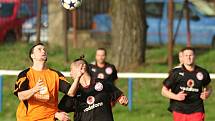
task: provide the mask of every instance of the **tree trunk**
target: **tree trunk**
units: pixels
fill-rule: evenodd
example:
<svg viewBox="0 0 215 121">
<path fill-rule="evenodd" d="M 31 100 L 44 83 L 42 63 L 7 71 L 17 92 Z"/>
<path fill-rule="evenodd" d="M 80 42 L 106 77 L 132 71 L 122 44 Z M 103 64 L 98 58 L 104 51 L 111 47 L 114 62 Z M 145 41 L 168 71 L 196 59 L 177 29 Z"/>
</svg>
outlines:
<svg viewBox="0 0 215 121">
<path fill-rule="evenodd" d="M 171 70 L 173 66 L 173 47 L 174 49 L 173 45 L 174 47 L 173 42 L 173 24 L 174 12 L 173 14 L 174 7 L 173 0 L 169 0 L 168 7 L 168 12 L 169 10 L 168 17 L 168 64 L 169 70 Z"/>
<path fill-rule="evenodd" d="M 146 36 L 147 26 L 145 18 L 145 9 L 144 5 L 145 5 L 143 0 L 112 0 L 112 7 L 111 11 L 112 17 L 112 38 L 111 55 L 112 61 L 120 71 L 125 70 L 127 70 L 137 66 L 145 62 L 145 56 L 146 40 Z"/>
<path fill-rule="evenodd" d="M 59 46 L 63 46 L 64 44 L 64 39 L 63 39 L 65 35 L 64 32 L 65 34 L 64 24 L 65 20 L 64 13 L 65 12 L 62 7 L 59 0 L 48 0 L 48 13 L 49 11 L 48 17 L 49 21 L 48 19 L 49 26 L 48 24 L 48 41 L 49 45 L 54 46 L 58 45 Z"/>
</svg>

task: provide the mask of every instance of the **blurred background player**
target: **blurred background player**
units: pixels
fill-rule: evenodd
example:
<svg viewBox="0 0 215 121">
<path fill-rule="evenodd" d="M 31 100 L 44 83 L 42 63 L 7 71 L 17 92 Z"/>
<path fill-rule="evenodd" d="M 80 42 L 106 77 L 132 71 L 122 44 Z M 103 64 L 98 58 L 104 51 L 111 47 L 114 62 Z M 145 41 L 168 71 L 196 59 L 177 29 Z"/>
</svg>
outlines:
<svg viewBox="0 0 215 121">
<path fill-rule="evenodd" d="M 20 103 L 17 109 L 17 121 L 54 121 L 56 118 L 60 120 L 69 120 L 69 119 L 68 115 L 64 112 L 58 112 L 58 91 L 62 92 L 71 96 L 74 96 L 74 93 L 76 88 L 72 88 L 78 84 L 79 78 L 81 75 L 80 73 L 79 76 L 74 79 L 74 84 L 73 82 L 72 87 L 69 82 L 67 82 L 65 77 L 61 73 L 46 66 L 47 56 L 47 52 L 45 47 L 42 43 L 38 43 L 31 48 L 29 54 L 30 59 L 32 60 L 33 64 L 31 67 L 26 69 L 19 74 L 15 86 L 14 94 L 19 98 L 20 102 Z M 79 66 L 79 70 L 81 74 L 81 69 Z"/>
<path fill-rule="evenodd" d="M 180 50 L 178 54 L 179 62 L 179 66 L 182 66 L 183 62 L 183 54 L 182 49 L 181 52 Z"/>
<path fill-rule="evenodd" d="M 102 48 L 98 48 L 96 51 L 95 59 L 95 63 L 93 64 L 89 64 L 89 68 L 90 74 L 93 76 L 91 77 L 95 79 L 97 78 L 107 80 L 113 83 L 118 79 L 117 72 L 117 71 L 114 65 L 107 62 L 106 61 L 107 52 L 106 49 Z"/>
<path fill-rule="evenodd" d="M 173 68 L 180 68 L 182 66 L 183 62 L 183 53 L 181 49 L 178 54 L 179 64 L 175 67 Z"/>
<path fill-rule="evenodd" d="M 85 71 L 83 75 L 81 77 L 79 82 L 80 84 L 78 87 L 76 95 L 72 97 L 65 95 L 62 99 L 59 104 L 59 109 L 60 109 L 66 112 L 74 112 L 74 121 L 113 121 L 113 117 L 111 104 L 111 100 L 113 100 L 118 101 L 121 105 L 125 105 L 125 107 L 128 103 L 126 96 L 124 96 L 122 92 L 111 83 L 108 82 L 98 78 L 94 80 L 90 75 L 88 70 L 87 63 L 84 59 L 76 59 L 71 65 L 71 70 L 70 72 L 72 77 L 75 77 L 76 73 L 75 74 L 75 69 L 81 64 L 86 65 Z"/>
<path fill-rule="evenodd" d="M 193 48 L 191 48 L 187 47 L 187 48 L 182 49 L 182 57 L 183 63 L 181 67 L 175 68 L 173 69 L 168 78 L 167 78 L 163 81 L 162 94 L 164 96 L 170 99 L 170 102 L 169 111 L 173 112 L 173 117 L 174 121 L 204 121 L 205 113 L 204 107 L 203 100 L 206 100 L 210 95 L 212 91 L 212 88 L 208 85 L 211 81 L 209 74 L 206 70 L 196 65 L 195 64 L 195 52 Z"/>
</svg>

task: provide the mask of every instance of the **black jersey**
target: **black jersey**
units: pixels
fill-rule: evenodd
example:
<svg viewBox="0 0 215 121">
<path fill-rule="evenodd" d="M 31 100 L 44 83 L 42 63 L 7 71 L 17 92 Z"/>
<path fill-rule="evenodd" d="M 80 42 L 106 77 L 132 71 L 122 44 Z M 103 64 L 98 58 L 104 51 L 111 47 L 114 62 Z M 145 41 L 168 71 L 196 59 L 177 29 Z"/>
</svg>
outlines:
<svg viewBox="0 0 215 121">
<path fill-rule="evenodd" d="M 183 90 L 184 90 L 187 95 L 185 99 L 185 100 L 182 101 L 170 100 L 170 105 L 169 110 L 171 111 L 175 111 L 183 113 L 188 114 L 196 112 L 204 112 L 204 108 L 203 101 L 200 97 L 202 90 L 202 88 L 207 86 L 210 82 L 211 80 L 208 72 L 204 69 L 196 65 L 194 71 L 187 71 L 183 64 L 182 66 L 178 68 L 174 68 L 170 73 L 169 77 L 164 80 L 163 83 L 167 88 L 171 89 L 172 92 L 176 94 Z"/>
<path fill-rule="evenodd" d="M 106 62 L 104 67 L 102 68 L 99 67 L 95 64 L 89 64 L 89 69 L 90 73 L 94 80 L 95 79 L 97 78 L 107 80 L 113 82 L 118 79 L 117 72 L 117 71 L 114 65 L 110 64 Z"/>
<path fill-rule="evenodd" d="M 80 86 L 77 92 L 75 97 L 70 97 L 65 95 L 62 99 L 59 104 L 59 109 L 64 111 L 67 112 L 75 112 L 74 115 L 74 121 L 113 121 L 113 117 L 111 105 L 111 100 L 113 100 L 117 101 L 118 99 L 122 94 L 122 92 L 111 83 L 107 81 L 104 81 L 100 79 L 96 79 L 96 81 L 93 81 L 88 88 L 84 88 Z"/>
</svg>

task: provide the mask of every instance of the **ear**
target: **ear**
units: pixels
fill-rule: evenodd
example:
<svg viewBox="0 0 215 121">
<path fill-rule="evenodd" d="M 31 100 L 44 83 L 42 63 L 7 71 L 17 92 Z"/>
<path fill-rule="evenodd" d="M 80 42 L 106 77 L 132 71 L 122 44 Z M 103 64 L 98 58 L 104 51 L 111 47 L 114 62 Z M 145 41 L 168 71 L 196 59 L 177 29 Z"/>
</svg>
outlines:
<svg viewBox="0 0 215 121">
<path fill-rule="evenodd" d="M 34 58 L 34 54 L 32 52 L 31 57 L 33 60 Z"/>
</svg>

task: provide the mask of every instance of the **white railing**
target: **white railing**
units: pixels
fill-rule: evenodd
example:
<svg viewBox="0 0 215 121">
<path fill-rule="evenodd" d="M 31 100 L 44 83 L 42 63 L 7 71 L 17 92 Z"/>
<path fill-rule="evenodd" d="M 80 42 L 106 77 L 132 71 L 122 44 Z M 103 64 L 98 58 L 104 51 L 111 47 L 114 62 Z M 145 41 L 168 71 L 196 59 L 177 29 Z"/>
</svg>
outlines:
<svg viewBox="0 0 215 121">
<path fill-rule="evenodd" d="M 155 78 L 159 79 L 166 78 L 168 75 L 168 73 L 137 73 L 128 72 L 124 73 L 118 73 L 118 77 L 121 78 Z M 0 75 L 18 75 L 21 71 L 22 70 L 0 70 Z M 70 77 L 70 73 L 68 72 L 62 72 L 63 75 L 67 77 Z M 215 74 L 210 74 L 211 79 L 215 79 Z"/>
<path fill-rule="evenodd" d="M 132 87 L 133 79 L 136 78 L 150 78 L 154 79 L 152 78 L 161 79 L 166 78 L 168 75 L 168 73 L 118 73 L 118 77 L 121 78 L 127 78 L 128 80 L 128 98 L 129 102 L 128 106 L 130 111 L 132 110 L 132 94 L 133 92 Z M 0 70 L 0 113 L 2 110 L 2 95 L 3 89 L 2 91 L 3 84 L 2 86 L 3 77 L 1 76 L 8 75 L 17 75 L 22 71 L 20 70 Z M 68 72 L 62 72 L 62 74 L 66 77 L 70 77 L 70 73 Z M 210 74 L 211 79 L 215 79 L 215 74 Z"/>
</svg>

